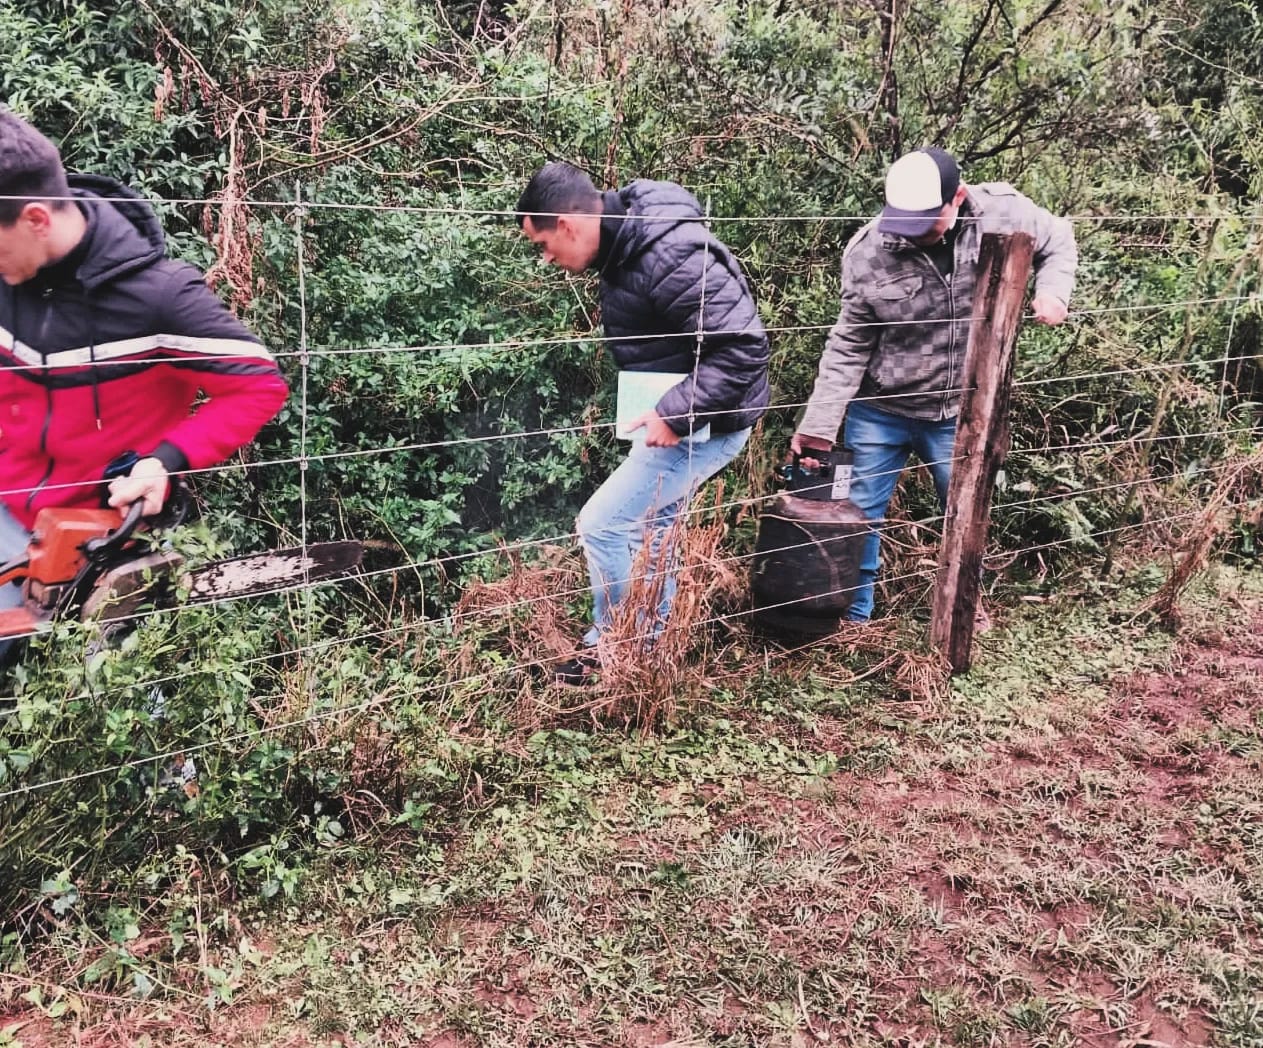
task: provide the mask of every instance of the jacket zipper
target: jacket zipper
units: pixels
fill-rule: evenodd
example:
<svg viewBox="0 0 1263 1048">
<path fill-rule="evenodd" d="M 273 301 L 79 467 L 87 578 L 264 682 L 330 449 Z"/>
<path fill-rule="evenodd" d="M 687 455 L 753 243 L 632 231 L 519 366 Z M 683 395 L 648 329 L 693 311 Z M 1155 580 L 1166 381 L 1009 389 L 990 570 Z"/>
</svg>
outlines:
<svg viewBox="0 0 1263 1048">
<path fill-rule="evenodd" d="M 945 281 L 947 288 L 949 307 L 949 330 L 950 334 L 948 382 L 943 394 L 940 413 L 940 420 L 946 419 L 948 402 L 951 395 L 950 391 L 951 375 L 956 372 L 955 359 L 957 354 L 956 337 L 957 332 L 954 289 L 954 277 L 956 269 L 956 244 L 953 243 L 953 266 L 951 275 Z"/>
<path fill-rule="evenodd" d="M 949 384 L 940 395 L 940 412 L 939 421 L 947 419 L 947 406 L 950 395 L 950 379 L 954 369 L 956 339 L 955 306 L 953 280 L 956 268 L 956 249 L 959 238 L 958 236 L 952 246 L 953 257 L 951 274 L 943 275 L 928 253 L 923 249 L 918 249 L 925 263 L 946 289 L 949 309 L 949 336 L 948 375 Z"/>
<path fill-rule="evenodd" d="M 43 367 L 43 374 L 46 399 L 46 409 L 41 428 L 40 449 L 47 457 L 47 463 L 44 473 L 36 485 L 27 495 L 26 506 L 28 510 L 32 507 L 34 500 L 51 477 L 55 463 L 47 448 L 47 440 L 53 413 L 53 393 L 49 381 L 49 369 L 47 363 L 47 354 L 42 347 L 40 351 Z M 41 295 L 44 302 L 44 311 L 39 330 L 39 343 L 41 347 L 47 346 L 47 332 L 53 310 L 51 302 L 53 294 L 52 288 L 46 288 Z"/>
</svg>

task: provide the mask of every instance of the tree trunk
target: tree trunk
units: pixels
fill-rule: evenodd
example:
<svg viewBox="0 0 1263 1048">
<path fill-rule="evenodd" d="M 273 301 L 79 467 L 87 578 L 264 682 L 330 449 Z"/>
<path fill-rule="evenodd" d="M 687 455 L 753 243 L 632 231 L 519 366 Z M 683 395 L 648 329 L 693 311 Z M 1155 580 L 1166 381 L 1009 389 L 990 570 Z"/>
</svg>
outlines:
<svg viewBox="0 0 1263 1048">
<path fill-rule="evenodd" d="M 881 22 L 882 77 L 880 88 L 880 103 L 886 118 L 886 133 L 883 137 L 889 147 L 891 157 L 897 157 L 903 154 L 899 108 L 898 81 L 895 66 L 895 52 L 899 36 L 900 0 L 878 0 L 878 11 Z"/>
</svg>

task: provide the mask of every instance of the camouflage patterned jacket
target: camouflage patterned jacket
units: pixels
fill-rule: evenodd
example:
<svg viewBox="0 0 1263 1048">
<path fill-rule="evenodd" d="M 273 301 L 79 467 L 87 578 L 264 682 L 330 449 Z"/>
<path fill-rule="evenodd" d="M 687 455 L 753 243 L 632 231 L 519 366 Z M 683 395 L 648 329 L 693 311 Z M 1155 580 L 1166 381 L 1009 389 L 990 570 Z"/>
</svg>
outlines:
<svg viewBox="0 0 1263 1048">
<path fill-rule="evenodd" d="M 834 442 L 848 404 L 854 397 L 873 398 L 873 406 L 900 416 L 926 420 L 954 418 L 960 405 L 960 378 L 969 332 L 982 233 L 1026 231 L 1034 237 L 1035 293 L 1070 302 L 1078 253 L 1070 223 L 1040 207 L 1005 182 L 971 185 L 960 211 L 961 226 L 955 242 L 953 274 L 945 279 L 924 251 L 910 240 L 878 232 L 875 220 L 858 230 L 843 253 L 841 312 L 827 339 L 815 386 L 797 431 Z"/>
</svg>

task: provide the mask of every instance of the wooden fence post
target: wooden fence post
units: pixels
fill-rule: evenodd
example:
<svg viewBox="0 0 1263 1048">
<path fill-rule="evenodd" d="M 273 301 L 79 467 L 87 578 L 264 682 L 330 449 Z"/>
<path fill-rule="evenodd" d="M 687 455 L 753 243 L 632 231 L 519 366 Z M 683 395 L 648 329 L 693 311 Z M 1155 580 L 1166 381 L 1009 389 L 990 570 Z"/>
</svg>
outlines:
<svg viewBox="0 0 1263 1048">
<path fill-rule="evenodd" d="M 1008 451 L 1010 433 L 1008 415 L 1016 337 L 1032 261 L 1033 240 L 1027 233 L 987 234 L 981 238 L 978 275 L 968 346 L 962 374 L 962 394 L 936 583 L 932 606 L 931 644 L 946 655 L 954 674 L 969 670 L 975 615 L 996 475 Z"/>
</svg>

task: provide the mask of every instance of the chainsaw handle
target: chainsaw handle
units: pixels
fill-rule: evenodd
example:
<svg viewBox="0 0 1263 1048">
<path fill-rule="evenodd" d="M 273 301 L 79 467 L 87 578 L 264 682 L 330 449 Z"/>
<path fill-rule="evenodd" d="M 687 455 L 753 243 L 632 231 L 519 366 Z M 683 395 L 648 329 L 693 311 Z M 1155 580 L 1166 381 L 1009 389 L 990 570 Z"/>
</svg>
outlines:
<svg viewBox="0 0 1263 1048">
<path fill-rule="evenodd" d="M 30 554 L 25 552 L 18 557 L 0 566 L 0 586 L 10 583 L 20 583 L 30 575 Z M 5 635 L 0 629 L 0 638 Z"/>
<path fill-rule="evenodd" d="M 143 517 L 144 500 L 137 500 L 131 504 L 118 527 L 104 536 L 87 540 L 83 547 L 85 554 L 90 558 L 116 552 L 129 540 Z"/>
</svg>

